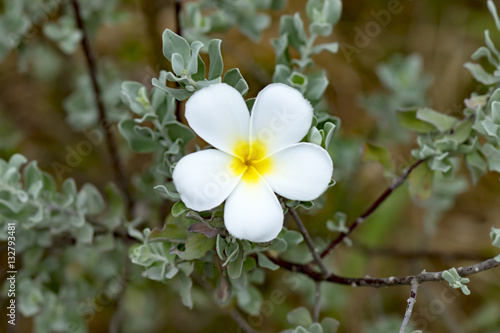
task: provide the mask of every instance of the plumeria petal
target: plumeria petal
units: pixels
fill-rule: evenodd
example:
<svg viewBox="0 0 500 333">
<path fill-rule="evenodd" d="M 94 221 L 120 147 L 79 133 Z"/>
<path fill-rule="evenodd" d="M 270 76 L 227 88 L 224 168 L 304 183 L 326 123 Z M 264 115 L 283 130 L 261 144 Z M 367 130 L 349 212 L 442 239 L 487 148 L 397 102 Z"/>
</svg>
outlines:
<svg viewBox="0 0 500 333">
<path fill-rule="evenodd" d="M 229 154 L 233 154 L 235 144 L 239 141 L 247 141 L 249 136 L 249 122 L 250 116 L 247 107 L 243 98 L 237 90 L 224 83 L 220 83 L 211 85 L 198 91 L 192 95 L 186 104 L 185 116 L 191 128 L 205 141 L 215 147 Z"/>
<path fill-rule="evenodd" d="M 269 157 L 272 161 L 272 172 L 266 173 L 263 177 L 269 186 L 278 194 L 289 199 L 303 201 L 313 200 L 320 196 L 327 188 L 332 176 L 333 168 L 333 163 L 327 151 L 319 146 L 311 143 L 299 143 L 288 147 Z"/>
<path fill-rule="evenodd" d="M 310 104 L 302 95 L 299 91 L 283 84 L 270 84 L 259 93 L 253 107 L 250 123 L 250 133 L 251 141 L 257 140 L 263 143 L 267 148 L 267 153 L 271 154 L 290 145 L 298 142 L 307 134 L 312 122 L 313 110 Z"/>
<path fill-rule="evenodd" d="M 225 225 L 230 234 L 235 237 L 241 239 L 245 239 L 254 242 L 264 242 L 272 240 L 278 235 L 282 228 L 283 224 L 283 212 L 280 204 L 276 196 L 262 178 L 259 182 L 252 183 L 241 181 L 230 195 L 225 204 L 224 217 Z"/>
<path fill-rule="evenodd" d="M 234 157 L 216 149 L 209 149 L 190 154 L 184 157 L 177 163 L 173 173 L 173 181 L 177 190 L 180 194 L 182 200 L 188 208 L 199 211 L 208 210 L 218 206 L 226 199 L 236 186 L 242 175 L 237 176 L 230 168 L 231 163 L 234 159 Z"/>
</svg>

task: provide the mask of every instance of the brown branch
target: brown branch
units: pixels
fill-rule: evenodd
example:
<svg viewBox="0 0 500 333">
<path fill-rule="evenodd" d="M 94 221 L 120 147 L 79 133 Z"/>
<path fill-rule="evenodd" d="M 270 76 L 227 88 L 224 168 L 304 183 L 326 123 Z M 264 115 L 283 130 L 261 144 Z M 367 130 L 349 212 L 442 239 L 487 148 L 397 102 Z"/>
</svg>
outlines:
<svg viewBox="0 0 500 333">
<path fill-rule="evenodd" d="M 87 64 L 88 69 L 91 80 L 94 97 L 99 116 L 100 122 L 103 128 L 105 135 L 105 139 L 108 151 L 111 159 L 113 172 L 117 183 L 123 192 L 126 198 L 127 206 L 130 210 L 132 204 L 132 200 L 129 189 L 128 183 L 125 177 L 116 146 L 116 143 L 109 127 L 109 123 L 107 119 L 101 91 L 98 81 L 97 68 L 95 57 L 91 47 L 88 35 L 85 29 L 85 25 L 79 7 L 78 0 L 72 0 L 72 2 L 78 27 L 82 34 L 81 46 L 83 50 Z"/>
<path fill-rule="evenodd" d="M 378 208 L 397 188 L 403 184 L 408 177 L 412 171 L 425 161 L 421 159 L 417 161 L 413 164 L 394 181 L 378 198 L 367 210 L 352 223 L 346 233 L 340 233 L 339 236 L 330 243 L 321 254 L 322 259 L 323 258 L 357 228 L 369 217 L 375 212 Z"/>
<path fill-rule="evenodd" d="M 328 276 L 329 274 L 328 270 L 324 264 L 321 258 L 318 250 L 315 246 L 308 232 L 300 218 L 298 214 L 294 208 L 290 207 L 289 210 L 292 217 L 296 223 L 300 232 L 303 235 L 307 245 L 316 263 L 320 268 L 324 277 Z"/>
<path fill-rule="evenodd" d="M 416 279 L 419 283 L 430 282 L 437 282 L 443 280 L 442 275 L 444 271 L 436 272 L 423 272 L 419 274 L 399 277 L 375 278 L 367 276 L 363 278 L 353 278 L 340 276 L 332 273 L 328 276 L 324 277 L 319 273 L 315 271 L 308 265 L 296 264 L 280 259 L 282 258 L 269 257 L 270 260 L 281 267 L 293 272 L 299 272 L 304 274 L 316 281 L 326 281 L 338 284 L 347 285 L 354 287 L 375 287 L 375 288 L 407 285 L 411 285 L 412 281 Z M 461 267 L 457 269 L 458 274 L 463 277 L 485 271 L 500 266 L 500 263 L 494 259 L 489 259 L 477 264 L 465 267 Z"/>
</svg>

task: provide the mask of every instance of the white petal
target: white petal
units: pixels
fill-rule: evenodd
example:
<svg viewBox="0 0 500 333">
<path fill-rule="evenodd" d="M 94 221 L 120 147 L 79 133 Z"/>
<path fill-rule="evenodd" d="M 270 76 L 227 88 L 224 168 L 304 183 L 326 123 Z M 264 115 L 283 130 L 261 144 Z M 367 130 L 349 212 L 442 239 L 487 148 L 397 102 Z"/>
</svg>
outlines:
<svg viewBox="0 0 500 333">
<path fill-rule="evenodd" d="M 218 206 L 226 199 L 236 186 L 242 175 L 235 175 L 230 166 L 235 157 L 215 149 L 209 149 L 190 154 L 184 157 L 177 163 L 173 173 L 173 180 L 177 190 L 180 194 L 182 200 L 188 208 L 199 211 L 208 210 Z"/>
<path fill-rule="evenodd" d="M 279 233 L 283 226 L 283 212 L 280 204 L 276 196 L 265 182 L 262 180 L 255 183 L 249 183 L 244 181 L 240 181 L 236 188 L 230 195 L 225 204 L 224 217 L 225 225 L 230 234 L 235 237 L 241 239 L 245 239 L 254 242 L 265 242 L 274 239 Z"/>
<path fill-rule="evenodd" d="M 299 91 L 283 84 L 270 84 L 259 93 L 252 110 L 250 125 L 251 141 L 258 140 L 265 144 L 267 148 L 267 153 L 271 154 L 283 148 L 296 143 L 305 137 L 312 123 L 313 110 L 310 104 L 302 95 Z"/>
<path fill-rule="evenodd" d="M 262 176 L 272 189 L 280 195 L 289 199 L 304 201 L 313 200 L 320 196 L 327 188 L 332 176 L 333 170 L 333 163 L 327 151 L 321 147 L 317 145 L 309 143 L 299 143 L 284 149 L 269 157 L 271 159 L 272 171 Z"/>
<path fill-rule="evenodd" d="M 247 107 L 243 98 L 237 90 L 226 84 L 222 83 L 208 86 L 194 93 L 187 102 L 185 114 L 187 120 L 191 128 L 205 141 L 215 147 L 230 154 L 233 154 L 234 146 L 239 140 L 248 141 L 249 135 L 249 120 L 250 116 Z"/>
</svg>

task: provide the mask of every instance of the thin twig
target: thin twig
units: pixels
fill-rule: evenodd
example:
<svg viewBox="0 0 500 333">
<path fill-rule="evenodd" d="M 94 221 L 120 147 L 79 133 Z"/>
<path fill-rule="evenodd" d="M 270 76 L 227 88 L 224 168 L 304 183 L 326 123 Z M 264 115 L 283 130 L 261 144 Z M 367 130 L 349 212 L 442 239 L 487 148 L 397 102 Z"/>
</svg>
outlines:
<svg viewBox="0 0 500 333">
<path fill-rule="evenodd" d="M 122 287 L 117 298 L 117 308 L 113 314 L 110 321 L 108 331 L 111 333 L 118 333 L 120 330 L 120 325 L 123 317 L 124 311 L 124 298 L 126 291 L 126 286 L 130 273 L 130 261 L 128 257 L 128 251 L 125 251 L 124 266 L 122 274 L 120 278 Z"/>
<path fill-rule="evenodd" d="M 316 282 L 315 287 L 315 300 L 314 304 L 313 321 L 318 323 L 320 314 L 321 292 L 321 282 Z"/>
<path fill-rule="evenodd" d="M 323 262 L 321 258 L 318 250 L 315 246 L 308 232 L 300 218 L 298 214 L 294 208 L 290 207 L 289 210 L 293 219 L 296 223 L 299 230 L 302 234 L 311 253 L 316 263 L 320 268 L 324 277 L 326 277 L 330 274 Z"/>
<path fill-rule="evenodd" d="M 98 81 L 97 68 L 95 57 L 91 47 L 88 35 L 86 31 L 84 22 L 79 7 L 78 0 L 72 0 L 72 2 L 78 27 L 82 34 L 81 45 L 85 56 L 94 94 L 95 101 L 99 116 L 100 122 L 104 130 L 107 149 L 111 158 L 112 166 L 116 181 L 125 195 L 127 203 L 127 207 L 130 209 L 132 202 L 127 180 L 126 180 L 117 150 L 115 141 L 110 129 L 110 125 L 107 119 L 101 91 Z"/>
<path fill-rule="evenodd" d="M 410 320 L 413 308 L 416 301 L 417 292 L 418 290 L 419 284 L 418 280 L 415 279 L 412 281 L 410 295 L 407 301 L 408 304 L 406 310 L 402 324 L 399 333 L 405 333 L 406 328 Z"/>
<path fill-rule="evenodd" d="M 231 317 L 239 326 L 245 333 L 257 333 L 257 331 L 252 328 L 235 308 L 233 308 L 228 312 Z"/>
<path fill-rule="evenodd" d="M 228 309 L 223 308 L 219 303 L 217 303 L 223 312 L 227 313 L 235 322 L 245 333 L 259 333 L 248 324 L 248 323 L 241 315 L 238 310 L 234 308 Z M 192 272 L 191 277 L 199 284 L 210 294 L 214 294 L 214 289 L 211 284 L 210 284 L 202 277 L 196 272 Z"/>
<path fill-rule="evenodd" d="M 321 254 L 321 258 L 325 257 L 325 256 L 339 244 L 368 218 L 373 213 L 374 213 L 381 204 L 400 186 L 404 183 L 412 171 L 425 161 L 421 159 L 417 161 L 413 164 L 394 181 L 378 198 L 367 210 L 350 225 L 348 231 L 344 233 L 340 233 L 338 237 L 331 242 L 328 246 Z"/>
<path fill-rule="evenodd" d="M 326 281 L 338 284 L 347 285 L 354 287 L 376 287 L 374 288 L 410 285 L 415 278 L 421 283 L 433 281 L 436 282 L 443 280 L 442 275 L 444 271 L 434 272 L 423 272 L 419 274 L 399 277 L 375 278 L 367 276 L 363 278 L 353 278 L 340 276 L 332 273 L 326 277 L 317 272 L 308 265 L 295 264 L 281 259 L 282 258 L 269 257 L 270 260 L 276 264 L 290 271 L 303 273 L 316 281 Z M 489 259 L 477 264 L 465 267 L 461 267 L 457 269 L 458 274 L 463 277 L 485 271 L 500 266 L 500 263 L 494 259 Z"/>
</svg>

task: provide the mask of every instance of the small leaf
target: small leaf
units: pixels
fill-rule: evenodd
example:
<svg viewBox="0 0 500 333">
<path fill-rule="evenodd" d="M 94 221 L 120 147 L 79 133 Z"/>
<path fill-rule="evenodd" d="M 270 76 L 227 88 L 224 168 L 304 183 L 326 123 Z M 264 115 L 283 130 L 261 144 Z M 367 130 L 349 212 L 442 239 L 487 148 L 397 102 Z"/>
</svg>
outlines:
<svg viewBox="0 0 500 333">
<path fill-rule="evenodd" d="M 186 260 L 190 260 L 199 259 L 203 257 L 210 250 L 214 248 L 215 242 L 215 238 L 208 238 L 204 235 L 200 233 L 196 233 L 188 237 L 187 241 L 185 245 L 185 251 L 180 251 L 174 248 L 171 252 L 177 254 L 181 259 Z"/>
<path fill-rule="evenodd" d="M 476 80 L 477 81 L 482 83 L 486 85 L 492 85 L 497 83 L 500 82 L 500 78 L 492 75 L 485 71 L 481 65 L 469 62 L 464 64 L 464 67 L 468 69 Z"/>
<path fill-rule="evenodd" d="M 420 201 L 424 201 L 428 199 L 432 192 L 432 185 L 433 173 L 431 169 L 427 165 L 425 162 L 421 164 L 415 169 L 411 172 L 408 179 L 409 185 L 409 191 L 411 196 L 416 199 Z"/>
<path fill-rule="evenodd" d="M 172 61 L 172 57 L 174 53 L 180 54 L 183 60 L 183 64 L 186 65 L 188 64 L 190 57 L 191 49 L 188 42 L 182 37 L 168 29 L 167 28 L 164 32 L 162 37 L 163 41 L 163 53 L 166 58 L 170 61 Z"/>
<path fill-rule="evenodd" d="M 155 78 L 153 78 L 152 81 L 153 86 L 154 86 L 163 91 L 164 91 L 172 96 L 177 100 L 182 101 L 190 97 L 193 93 L 185 89 L 179 88 L 180 89 L 172 88 L 168 87 Z"/>
<path fill-rule="evenodd" d="M 243 262 L 243 253 L 238 253 L 236 260 L 232 261 L 227 265 L 227 269 L 229 277 L 232 279 L 236 279 L 240 278 L 242 272 Z"/>
<path fill-rule="evenodd" d="M 369 161 L 374 162 L 380 163 L 386 170 L 393 172 L 395 171 L 395 167 L 392 161 L 391 156 L 389 152 L 386 148 L 374 144 L 369 142 L 366 142 L 363 148 L 362 160 L 365 162 Z"/>
<path fill-rule="evenodd" d="M 221 76 L 223 71 L 223 59 L 221 53 L 221 39 L 214 39 L 210 41 L 208 46 L 210 63 L 209 69 L 208 80 L 212 80 L 217 78 Z"/>
<path fill-rule="evenodd" d="M 261 267 L 269 269 L 273 271 L 279 269 L 279 266 L 271 261 L 268 257 L 261 253 L 259 253 L 257 254 L 258 258 L 258 265 Z"/>
<path fill-rule="evenodd" d="M 287 321 L 292 325 L 308 327 L 313 323 L 312 320 L 311 316 L 308 310 L 304 307 L 300 307 L 291 311 L 287 314 Z"/>
<path fill-rule="evenodd" d="M 231 86 L 240 92 L 241 95 L 243 96 L 247 93 L 249 88 L 247 82 L 245 81 L 238 68 L 234 68 L 226 72 L 224 76 L 223 81 Z"/>
<path fill-rule="evenodd" d="M 171 212 L 174 217 L 177 217 L 183 214 L 189 210 L 184 203 L 185 202 L 179 201 L 172 206 Z"/>
</svg>

